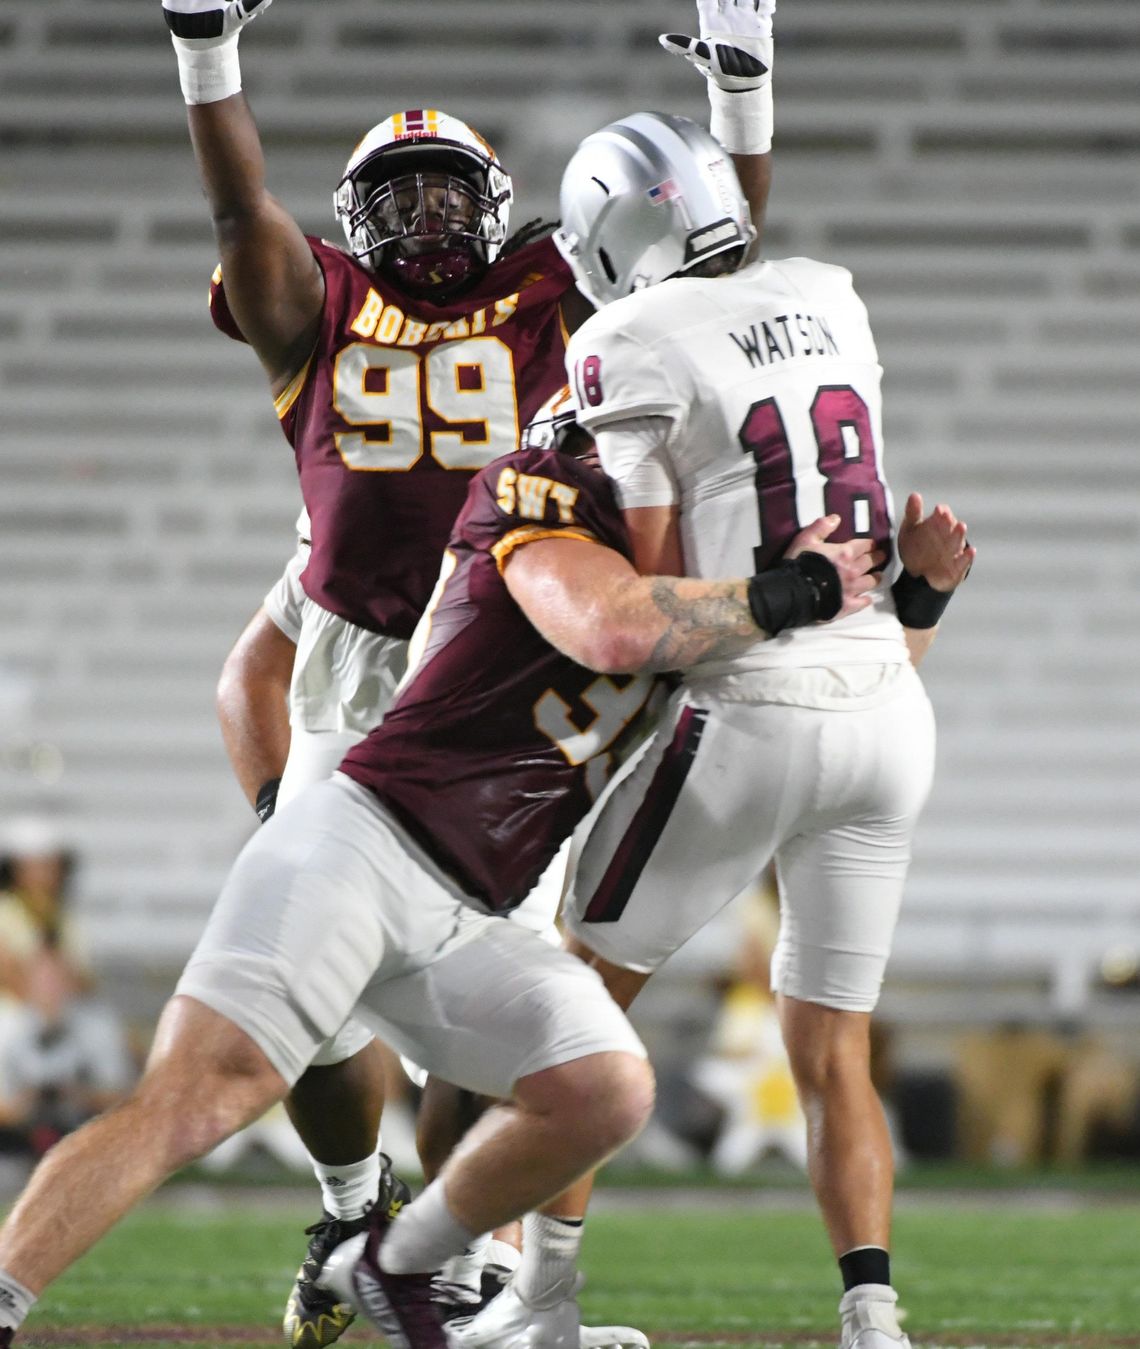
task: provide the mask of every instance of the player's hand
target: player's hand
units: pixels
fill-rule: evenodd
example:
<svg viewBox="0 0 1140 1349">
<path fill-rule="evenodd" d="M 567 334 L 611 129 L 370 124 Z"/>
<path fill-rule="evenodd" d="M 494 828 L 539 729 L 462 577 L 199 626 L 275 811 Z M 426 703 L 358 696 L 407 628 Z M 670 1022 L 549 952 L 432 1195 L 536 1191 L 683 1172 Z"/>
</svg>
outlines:
<svg viewBox="0 0 1140 1349">
<path fill-rule="evenodd" d="M 886 561 L 885 553 L 875 548 L 873 539 L 859 538 L 836 544 L 826 542 L 840 524 L 839 515 L 828 515 L 817 520 L 798 533 L 784 554 L 787 559 L 804 552 L 818 553 L 830 560 L 837 570 L 842 588 L 843 603 L 836 617 L 843 617 L 867 607 L 872 601 L 871 593 L 880 583 L 882 575 L 874 571 Z"/>
<path fill-rule="evenodd" d="M 672 33 L 659 35 L 659 43 L 668 51 L 685 59 L 721 89 L 730 92 L 743 92 L 760 88 L 769 81 L 772 64 L 772 19 L 776 0 L 697 0 L 699 37 Z"/>
<path fill-rule="evenodd" d="M 920 494 L 912 493 L 907 499 L 904 517 L 898 531 L 897 540 L 899 555 L 905 570 L 913 576 L 922 577 L 934 589 L 944 593 L 952 592 L 965 579 L 976 556 L 976 549 L 968 543 L 965 521 L 958 520 L 951 509 L 943 504 L 937 505 L 929 516 L 923 517 L 923 500 Z"/>
<path fill-rule="evenodd" d="M 234 35 L 268 8 L 273 0 L 163 0 L 163 14 L 168 26 L 175 37 L 193 47 L 203 49 L 218 45 Z"/>
</svg>

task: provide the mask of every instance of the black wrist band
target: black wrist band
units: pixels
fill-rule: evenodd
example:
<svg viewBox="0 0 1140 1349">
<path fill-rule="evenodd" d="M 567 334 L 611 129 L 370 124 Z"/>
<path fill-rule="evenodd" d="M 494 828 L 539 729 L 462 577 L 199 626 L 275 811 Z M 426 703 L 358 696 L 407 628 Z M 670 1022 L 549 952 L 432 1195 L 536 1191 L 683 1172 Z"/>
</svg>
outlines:
<svg viewBox="0 0 1140 1349">
<path fill-rule="evenodd" d="M 924 577 L 915 576 L 903 569 L 892 587 L 897 616 L 904 627 L 915 629 L 928 629 L 937 626 L 954 592 L 941 592 L 932 587 Z"/>
<path fill-rule="evenodd" d="M 262 784 L 258 791 L 255 806 L 255 811 L 261 823 L 265 822 L 274 814 L 281 778 L 277 777 L 268 780 Z"/>
<path fill-rule="evenodd" d="M 758 626 L 771 637 L 786 629 L 833 618 L 842 606 L 842 589 L 838 573 L 833 564 L 821 554 L 806 552 L 793 559 L 785 559 L 749 580 L 748 593 L 750 611 Z"/>
</svg>

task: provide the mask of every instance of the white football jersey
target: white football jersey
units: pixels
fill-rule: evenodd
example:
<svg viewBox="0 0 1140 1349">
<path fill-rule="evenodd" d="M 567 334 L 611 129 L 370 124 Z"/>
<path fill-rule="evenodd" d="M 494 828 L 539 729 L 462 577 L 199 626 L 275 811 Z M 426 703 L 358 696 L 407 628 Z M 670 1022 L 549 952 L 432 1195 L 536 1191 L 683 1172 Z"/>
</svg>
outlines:
<svg viewBox="0 0 1140 1349">
<path fill-rule="evenodd" d="M 602 464 L 614 482 L 622 507 L 677 504 L 687 574 L 716 580 L 752 575 L 781 557 L 798 530 L 827 513 L 841 515 L 834 541 L 872 536 L 894 561 L 892 505 L 882 467 L 880 366 L 866 311 L 845 269 L 801 258 L 753 263 L 734 275 L 714 278 L 675 278 L 616 301 L 592 316 L 571 339 L 566 364 L 581 424 L 597 436 Z M 908 654 L 885 582 L 870 607 L 835 623 L 791 630 L 704 674 L 755 669 L 904 662 Z"/>
</svg>

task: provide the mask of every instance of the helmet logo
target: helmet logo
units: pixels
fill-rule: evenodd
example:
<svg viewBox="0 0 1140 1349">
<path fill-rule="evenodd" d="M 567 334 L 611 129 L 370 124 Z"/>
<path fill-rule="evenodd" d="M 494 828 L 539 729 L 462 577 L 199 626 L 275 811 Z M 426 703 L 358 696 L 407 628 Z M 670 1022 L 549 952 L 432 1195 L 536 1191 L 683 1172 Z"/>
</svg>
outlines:
<svg viewBox="0 0 1140 1349">
<path fill-rule="evenodd" d="M 395 141 L 417 136 L 439 136 L 439 112 L 432 109 L 413 109 L 392 115 L 392 134 Z"/>
</svg>

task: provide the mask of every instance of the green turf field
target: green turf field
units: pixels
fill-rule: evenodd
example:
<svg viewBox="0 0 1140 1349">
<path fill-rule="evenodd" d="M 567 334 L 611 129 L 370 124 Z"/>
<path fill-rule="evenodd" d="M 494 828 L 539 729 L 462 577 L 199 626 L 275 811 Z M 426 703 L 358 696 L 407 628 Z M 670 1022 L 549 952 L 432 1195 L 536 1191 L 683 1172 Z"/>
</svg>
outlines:
<svg viewBox="0 0 1140 1349">
<path fill-rule="evenodd" d="M 1140 1346 L 1140 1205 L 1105 1198 L 992 1193 L 972 1196 L 956 1192 L 942 1197 L 903 1196 L 896 1224 L 896 1275 L 916 1349 L 938 1346 Z M 581 1302 L 586 1321 L 630 1323 L 646 1330 L 657 1344 L 677 1346 L 833 1346 L 838 1280 L 815 1213 L 804 1207 L 751 1209 L 745 1196 L 735 1191 L 666 1196 L 659 1206 L 648 1193 L 628 1194 L 620 1210 L 609 1205 L 590 1219 L 583 1262 L 589 1280 Z M 28 1323 L 20 1344 L 52 1346 L 278 1345 L 278 1315 L 301 1252 L 300 1227 L 312 1217 L 305 1207 L 270 1205 L 230 1193 L 219 1208 L 180 1204 L 176 1194 L 136 1214 L 48 1292 Z M 343 1343 L 360 1346 L 379 1341 L 355 1326 Z"/>
</svg>

